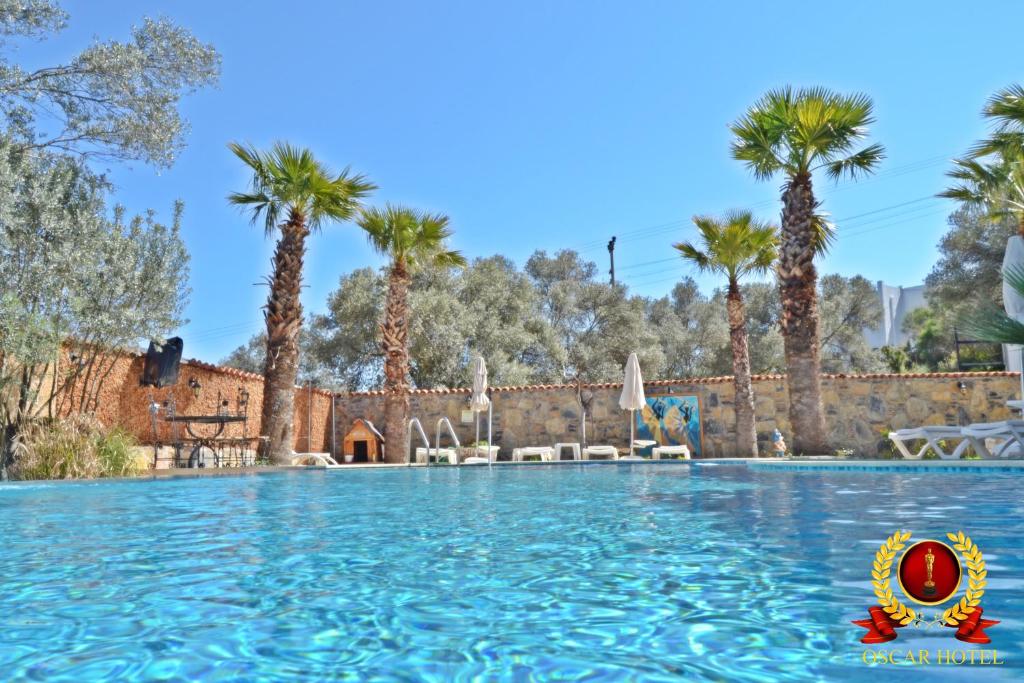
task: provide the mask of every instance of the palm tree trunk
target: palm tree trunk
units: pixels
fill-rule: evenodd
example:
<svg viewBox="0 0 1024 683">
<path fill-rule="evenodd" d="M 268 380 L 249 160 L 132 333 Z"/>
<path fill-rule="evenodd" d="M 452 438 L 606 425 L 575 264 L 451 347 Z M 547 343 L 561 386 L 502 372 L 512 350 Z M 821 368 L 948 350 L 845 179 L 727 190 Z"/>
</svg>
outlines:
<svg viewBox="0 0 1024 683">
<path fill-rule="evenodd" d="M 383 351 L 385 355 L 385 438 L 386 442 L 385 461 L 393 463 L 404 462 L 409 452 L 410 445 L 407 439 L 407 426 L 409 410 L 409 370 L 408 337 L 409 317 L 408 294 L 410 277 L 404 263 L 397 261 L 390 268 L 385 318 L 381 327 Z"/>
<path fill-rule="evenodd" d="M 735 280 L 730 280 L 727 295 L 727 305 L 733 361 L 736 427 L 736 457 L 758 457 L 754 404 L 744 307 L 740 290 Z"/>
<path fill-rule="evenodd" d="M 784 189 L 778 272 L 782 309 L 782 330 L 787 368 L 790 423 L 793 431 L 793 449 L 796 454 L 824 454 L 829 452 L 820 383 L 820 358 L 818 333 L 819 317 L 816 292 L 817 276 L 813 261 L 815 253 L 812 222 L 816 206 L 810 174 L 800 174 L 791 179 Z"/>
<path fill-rule="evenodd" d="M 305 246 L 305 240 L 308 234 L 303 213 L 293 209 L 287 221 L 281 225 L 281 235 L 277 243 L 273 259 L 273 272 L 270 282 L 270 292 L 264 313 L 267 329 L 267 349 L 264 373 L 264 389 L 262 407 L 262 432 L 268 439 L 265 448 L 265 455 L 273 464 L 290 464 L 294 445 L 294 396 L 298 366 L 298 339 L 302 318 L 300 295 Z"/>
</svg>

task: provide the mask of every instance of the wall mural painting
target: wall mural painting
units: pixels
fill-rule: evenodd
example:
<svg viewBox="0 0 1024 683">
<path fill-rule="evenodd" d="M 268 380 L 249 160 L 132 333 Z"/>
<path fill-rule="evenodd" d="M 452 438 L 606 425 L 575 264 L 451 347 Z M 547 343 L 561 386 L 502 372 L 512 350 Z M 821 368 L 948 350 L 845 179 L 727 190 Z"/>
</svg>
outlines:
<svg viewBox="0 0 1024 683">
<path fill-rule="evenodd" d="M 677 395 L 665 395 L 647 396 L 646 401 L 647 405 L 640 411 L 636 413 L 636 439 L 641 440 L 651 440 L 665 446 L 684 445 L 689 447 L 692 457 L 702 457 L 701 437 L 702 437 L 699 401 L 697 396 Z"/>
</svg>

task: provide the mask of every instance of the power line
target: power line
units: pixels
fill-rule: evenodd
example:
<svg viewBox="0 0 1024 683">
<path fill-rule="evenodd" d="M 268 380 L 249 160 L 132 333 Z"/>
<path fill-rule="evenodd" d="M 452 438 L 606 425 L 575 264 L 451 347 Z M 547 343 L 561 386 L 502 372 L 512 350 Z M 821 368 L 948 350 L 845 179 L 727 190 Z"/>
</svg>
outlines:
<svg viewBox="0 0 1024 683">
<path fill-rule="evenodd" d="M 885 170 L 857 182 L 839 186 L 828 187 L 820 192 L 818 196 L 825 197 L 830 196 L 836 193 L 859 187 L 881 180 L 887 180 L 923 170 L 946 163 L 952 158 L 953 154 L 943 154 L 929 157 Z M 673 228 L 688 223 L 690 219 L 681 219 L 673 221 L 625 231 L 615 231 L 620 239 L 628 239 L 635 236 L 664 234 Z M 582 253 L 593 251 L 601 247 L 604 243 L 603 239 L 586 241 L 577 246 L 577 250 Z M 772 205 L 778 203 L 778 199 L 767 200 L 747 205 L 747 208 L 754 209 Z"/>
<path fill-rule="evenodd" d="M 880 219 L 887 221 L 879 225 L 849 233 L 843 233 L 842 237 L 852 237 L 908 223 L 934 215 L 938 215 L 946 212 L 946 207 L 925 206 L 890 216 L 885 216 Z M 682 273 L 676 272 L 674 276 L 652 280 L 644 279 L 675 271 L 673 267 L 640 274 L 639 279 L 628 282 L 629 286 L 649 286 L 678 279 Z M 865 221 L 862 225 L 868 224 L 874 221 Z M 680 259 L 680 266 L 685 265 Z M 891 220 L 899 216 L 899 220 Z M 903 214 L 916 214 L 907 216 Z"/>
</svg>

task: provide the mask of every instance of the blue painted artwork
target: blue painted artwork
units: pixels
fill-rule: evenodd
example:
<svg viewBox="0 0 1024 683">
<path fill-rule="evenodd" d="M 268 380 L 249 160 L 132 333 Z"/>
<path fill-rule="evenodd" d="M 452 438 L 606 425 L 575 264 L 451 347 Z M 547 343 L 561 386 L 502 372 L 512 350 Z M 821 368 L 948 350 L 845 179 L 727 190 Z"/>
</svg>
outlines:
<svg viewBox="0 0 1024 683">
<path fill-rule="evenodd" d="M 699 403 L 697 396 L 671 395 L 660 395 L 646 397 L 647 405 L 640 411 L 636 413 L 636 439 L 641 440 L 651 440 L 665 446 L 687 445 L 693 457 L 702 457 L 701 440 L 702 436 Z"/>
</svg>

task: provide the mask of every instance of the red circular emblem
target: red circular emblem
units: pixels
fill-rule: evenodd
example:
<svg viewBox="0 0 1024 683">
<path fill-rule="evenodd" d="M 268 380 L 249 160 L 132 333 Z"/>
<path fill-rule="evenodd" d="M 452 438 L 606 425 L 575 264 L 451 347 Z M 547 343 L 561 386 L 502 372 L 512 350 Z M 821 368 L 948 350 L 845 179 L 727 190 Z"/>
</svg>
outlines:
<svg viewBox="0 0 1024 683">
<path fill-rule="evenodd" d="M 957 592 L 961 583 L 962 571 L 959 559 L 955 551 L 942 542 L 933 540 L 922 540 L 911 545 L 904 553 L 899 562 L 897 573 L 899 584 L 909 599 L 924 605 L 935 605 L 945 602 Z"/>
</svg>

